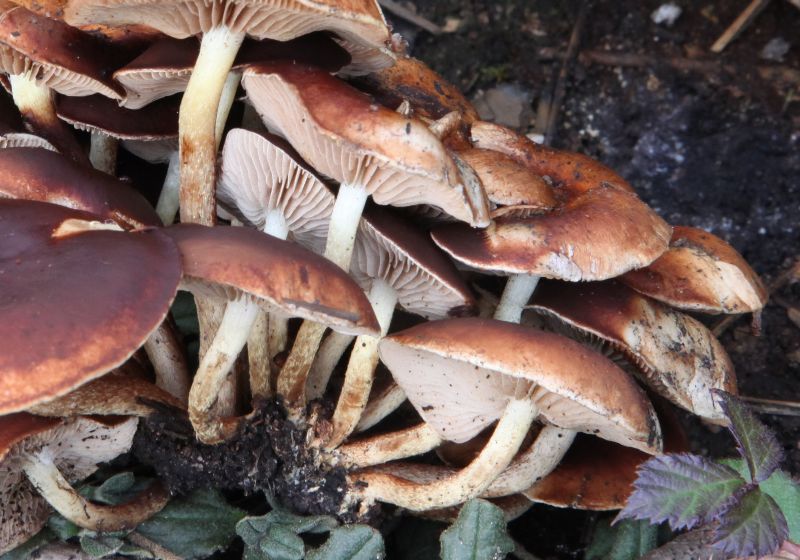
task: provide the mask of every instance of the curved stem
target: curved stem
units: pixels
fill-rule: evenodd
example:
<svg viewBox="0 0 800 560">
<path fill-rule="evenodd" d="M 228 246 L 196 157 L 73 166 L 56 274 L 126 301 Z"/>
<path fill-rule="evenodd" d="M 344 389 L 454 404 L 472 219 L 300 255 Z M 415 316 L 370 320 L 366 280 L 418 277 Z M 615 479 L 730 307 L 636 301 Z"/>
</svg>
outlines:
<svg viewBox="0 0 800 560">
<path fill-rule="evenodd" d="M 241 80 L 241 72 L 230 71 L 227 76 L 222 89 L 218 106 L 215 124 L 215 144 L 217 149 L 219 149 L 223 136 L 228 117 L 231 109 L 236 98 L 236 94 Z"/>
<path fill-rule="evenodd" d="M 159 482 L 154 483 L 131 501 L 117 506 L 98 505 L 88 501 L 77 493 L 46 453 L 27 457 L 23 463 L 23 470 L 33 485 L 55 510 L 68 520 L 83 528 L 99 532 L 118 531 L 132 529 L 162 509 L 169 501 L 169 494 Z"/>
<path fill-rule="evenodd" d="M 348 363 L 343 385 L 332 420 L 333 428 L 331 435 L 326 444 L 327 449 L 335 448 L 353 432 L 367 404 L 374 377 L 374 372 L 379 360 L 378 353 L 378 345 L 381 339 L 388 331 L 398 298 L 396 290 L 384 280 L 374 278 L 369 296 L 370 301 L 381 329 L 379 338 L 363 335 L 357 338 Z"/>
<path fill-rule="evenodd" d="M 356 428 L 356 432 L 360 432 L 365 431 L 374 426 L 387 416 L 401 406 L 406 399 L 406 394 L 400 386 L 393 382 L 371 401 L 368 404 L 363 412 Z"/>
<path fill-rule="evenodd" d="M 376 472 L 355 473 L 350 476 L 353 487 L 360 483 L 366 483 L 366 488 L 361 487 L 357 490 L 364 498 L 391 503 L 410 510 L 419 511 L 456 505 L 483 493 L 497 476 L 510 464 L 538 412 L 534 403 L 529 399 L 512 399 L 508 404 L 489 441 L 475 460 L 456 474 L 443 480 L 425 484 L 419 484 L 403 480 L 386 473 Z"/>
<path fill-rule="evenodd" d="M 339 362 L 349 346 L 353 341 L 356 336 L 332 331 L 325 339 L 322 343 L 311 367 L 307 381 L 307 399 L 312 400 L 320 398 L 324 395 L 329 380 L 336 366 Z"/>
<path fill-rule="evenodd" d="M 204 443 L 218 443 L 230 435 L 229 426 L 213 416 L 212 411 L 217 401 L 219 393 L 230 373 L 235 360 L 245 344 L 259 307 L 244 297 L 237 300 L 229 302 L 225 309 L 220 325 L 210 346 L 202 358 L 189 394 L 189 417 L 195 429 L 198 439 Z"/>
<path fill-rule="evenodd" d="M 361 468 L 376 465 L 425 453 L 439 446 L 443 441 L 440 435 L 426 423 L 422 423 L 413 427 L 349 443 L 338 448 L 336 452 L 344 464 L 351 468 Z"/>
<path fill-rule="evenodd" d="M 180 199 L 180 159 L 179 152 L 175 151 L 170 156 L 167 171 L 156 207 L 156 212 L 161 219 L 165 226 L 173 223 L 179 207 Z"/>
<path fill-rule="evenodd" d="M 50 142 L 60 153 L 81 164 L 89 165 L 89 160 L 71 130 L 57 116 L 54 105 L 52 91 L 46 86 L 38 83 L 30 73 L 9 75 L 12 91 L 12 95 L 15 103 L 30 129 Z"/>
<path fill-rule="evenodd" d="M 235 57 L 244 38 L 244 33 L 235 32 L 221 25 L 204 34 L 196 63 L 181 102 L 179 118 L 179 138 L 181 169 L 180 209 L 182 222 L 213 225 L 215 220 L 216 141 L 216 130 L 218 110 L 222 93 Z"/>
<path fill-rule="evenodd" d="M 119 140 L 101 132 L 92 132 L 90 146 L 89 159 L 93 167 L 98 170 L 113 176 L 115 175 Z"/>
<path fill-rule="evenodd" d="M 277 392 L 286 399 L 287 403 L 295 408 L 302 407 L 304 403 L 305 389 L 307 375 L 323 335 L 327 327 L 323 324 L 305 320 L 301 325 L 290 353 L 277 379 Z"/>
<path fill-rule="evenodd" d="M 522 313 L 524 307 L 528 302 L 538 283 L 539 277 L 534 275 L 519 274 L 509 277 L 503 292 L 499 303 L 494 315 L 495 319 L 519 324 Z"/>
<path fill-rule="evenodd" d="M 165 320 L 148 338 L 144 345 L 144 349 L 155 371 L 156 385 L 175 397 L 184 405 L 188 402 L 188 394 L 191 383 L 186 359 L 182 347 L 177 338 L 177 334 Z"/>
</svg>

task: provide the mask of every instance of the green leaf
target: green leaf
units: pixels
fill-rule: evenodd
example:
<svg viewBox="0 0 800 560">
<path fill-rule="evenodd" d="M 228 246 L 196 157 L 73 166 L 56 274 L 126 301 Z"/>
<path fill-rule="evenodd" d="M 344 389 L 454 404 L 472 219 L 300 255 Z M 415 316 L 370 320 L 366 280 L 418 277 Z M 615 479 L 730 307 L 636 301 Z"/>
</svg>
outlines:
<svg viewBox="0 0 800 560">
<path fill-rule="evenodd" d="M 173 500 L 160 512 L 147 521 L 137 527 L 137 532 L 184 558 L 205 558 L 217 551 L 226 548 L 234 538 L 236 524 L 244 517 L 245 512 L 226 503 L 221 493 L 215 490 L 199 490 L 184 498 Z"/>
<path fill-rule="evenodd" d="M 32 555 L 36 551 L 53 541 L 57 539 L 56 533 L 47 528 L 45 528 L 25 542 L 14 549 L 4 554 L 0 555 L 0 560 L 28 560 Z"/>
<path fill-rule="evenodd" d="M 611 526 L 610 520 L 606 519 L 597 523 L 592 541 L 586 551 L 585 560 L 636 560 L 657 546 L 658 540 L 658 525 L 652 525 L 646 521 L 636 520 L 626 520 Z"/>
<path fill-rule="evenodd" d="M 385 557 L 385 552 L 383 539 L 378 531 L 370 527 L 362 525 L 354 525 L 334 529 L 326 543 L 308 554 L 308 560 L 379 560 Z"/>
<path fill-rule="evenodd" d="M 469 501 L 464 505 L 452 526 L 443 532 L 440 538 L 441 546 L 441 556 L 443 560 L 471 560 L 502 559 L 516 547 L 506 531 L 506 526 L 502 510 L 489 502 L 479 499 L 474 499 Z"/>
<path fill-rule="evenodd" d="M 302 560 L 305 555 L 305 544 L 301 537 L 290 527 L 286 525 L 275 524 L 268 527 L 263 537 L 258 542 L 258 548 L 263 554 L 264 560 Z"/>
<path fill-rule="evenodd" d="M 715 532 L 713 547 L 726 553 L 741 557 L 756 555 L 761 556 L 774 553 L 788 536 L 788 529 L 786 519 L 778 506 L 772 498 L 758 488 L 752 488 L 743 493 L 721 517 L 719 526 Z"/>
<path fill-rule="evenodd" d="M 303 540 L 298 535 L 305 533 L 320 533 L 327 532 L 337 527 L 338 523 L 332 516 L 309 516 L 305 517 L 293 514 L 280 508 L 276 508 L 264 516 L 243 518 L 236 526 L 236 533 L 243 538 L 246 548 L 246 559 L 251 560 L 298 560 L 303 558 L 305 553 L 305 546 Z"/>
<path fill-rule="evenodd" d="M 787 520 L 789 532 L 789 540 L 800 543 L 800 505 L 800 484 L 783 471 L 777 469 L 769 478 L 759 484 L 760 490 L 773 498 L 782 511 Z M 721 461 L 738 471 L 742 476 L 746 476 L 749 468 L 742 459 L 729 459 Z"/>
<path fill-rule="evenodd" d="M 137 478 L 130 472 L 124 472 L 115 474 L 104 481 L 98 486 L 85 485 L 80 490 L 80 494 L 90 500 L 99 503 L 109 505 L 118 505 L 129 501 L 151 484 L 152 480 L 148 478 Z"/>
<path fill-rule="evenodd" d="M 733 494 L 746 485 L 745 480 L 733 469 L 699 456 L 687 454 L 667 454 L 649 459 L 639 467 L 638 476 L 634 483 L 634 490 L 617 519 L 647 519 L 654 523 L 668 522 L 673 529 L 691 528 L 714 519 L 728 503 Z"/>
<path fill-rule="evenodd" d="M 52 531 L 53 531 L 59 540 L 65 541 L 80 534 L 81 528 L 65 518 L 58 514 L 53 514 L 48 518 L 47 527 Z"/>
<path fill-rule="evenodd" d="M 736 440 L 740 454 L 747 462 L 750 473 L 750 479 L 754 482 L 760 482 L 767 479 L 778 467 L 783 459 L 783 450 L 772 431 L 757 418 L 748 407 L 731 395 L 723 391 L 714 389 L 714 393 L 730 421 L 729 429 Z"/>
<path fill-rule="evenodd" d="M 102 558 L 117 553 L 126 543 L 118 537 L 93 533 L 88 533 L 80 536 L 80 544 L 81 548 L 85 553 L 94 558 Z"/>
</svg>

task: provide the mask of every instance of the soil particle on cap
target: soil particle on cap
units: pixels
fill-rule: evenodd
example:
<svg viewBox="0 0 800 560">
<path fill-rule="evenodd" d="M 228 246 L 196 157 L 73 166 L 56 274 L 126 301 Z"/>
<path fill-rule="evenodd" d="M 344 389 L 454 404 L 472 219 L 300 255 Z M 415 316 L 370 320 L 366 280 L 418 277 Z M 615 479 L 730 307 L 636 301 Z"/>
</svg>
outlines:
<svg viewBox="0 0 800 560">
<path fill-rule="evenodd" d="M 173 494 L 185 494 L 196 489 L 212 487 L 227 490 L 238 490 L 248 495 L 262 491 L 275 497 L 284 506 L 301 515 L 335 515 L 345 522 L 376 522 L 380 511 L 372 507 L 366 514 L 356 515 L 357 504 L 348 506 L 342 511 L 347 488 L 345 469 L 328 465 L 317 450 L 307 445 L 308 431 L 297 427 L 287 419 L 284 407 L 274 399 L 265 402 L 250 414 L 238 432 L 231 440 L 218 445 L 206 445 L 197 441 L 187 417 L 168 411 L 159 411 L 141 423 L 134 441 L 133 452 L 141 462 L 153 468 Z M 325 416 L 325 411 L 313 402 L 315 416 Z"/>
</svg>

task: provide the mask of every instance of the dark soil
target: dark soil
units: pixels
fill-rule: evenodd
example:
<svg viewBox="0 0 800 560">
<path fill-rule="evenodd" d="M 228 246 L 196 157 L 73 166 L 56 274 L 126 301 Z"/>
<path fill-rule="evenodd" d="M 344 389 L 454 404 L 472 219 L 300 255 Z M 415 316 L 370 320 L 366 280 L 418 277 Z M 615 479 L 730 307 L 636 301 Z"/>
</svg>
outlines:
<svg viewBox="0 0 800 560">
<path fill-rule="evenodd" d="M 675 2 L 684 10 L 673 26 L 657 25 L 649 17 L 662 1 L 596 0 L 589 7 L 577 58 L 568 73 L 553 145 L 593 155 L 621 173 L 670 224 L 699 226 L 729 241 L 768 283 L 789 267 L 800 255 L 800 26 L 800 11 L 788 2 L 776 0 L 720 55 L 711 54 L 710 46 L 746 5 L 746 1 Z M 514 84 L 531 100 L 529 114 L 518 125 L 523 132 L 533 131 L 539 100 L 550 99 L 581 2 L 548 0 L 413 0 L 419 13 L 439 25 L 450 24 L 456 31 L 435 36 L 395 19 L 398 30 L 410 39 L 412 54 L 427 62 L 473 98 L 500 84 Z M 740 319 L 720 337 L 736 366 L 742 395 L 800 402 L 800 326 L 788 319 L 787 308 L 800 305 L 800 285 L 779 287 L 764 311 L 762 336 L 754 336 L 746 319 Z M 581 558 L 596 516 L 537 506 L 511 525 L 514 536 L 532 553 L 544 558 Z M 785 469 L 800 474 L 800 417 L 762 415 L 762 419 L 775 430 L 786 451 Z M 733 447 L 729 436 L 686 417 L 686 426 L 695 451 L 716 456 L 732 455 Z M 771 61 L 759 57 L 767 42 L 778 37 L 791 43 L 782 61 Z M 610 52 L 618 56 L 611 60 L 598 55 Z M 703 319 L 712 327 L 720 318 Z"/>
</svg>

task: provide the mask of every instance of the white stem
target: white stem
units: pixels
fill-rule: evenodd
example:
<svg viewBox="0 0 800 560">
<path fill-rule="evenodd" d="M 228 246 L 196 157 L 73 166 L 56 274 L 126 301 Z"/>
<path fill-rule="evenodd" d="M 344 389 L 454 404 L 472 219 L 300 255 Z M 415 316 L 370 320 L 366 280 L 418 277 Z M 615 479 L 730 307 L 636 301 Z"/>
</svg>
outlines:
<svg viewBox="0 0 800 560">
<path fill-rule="evenodd" d="M 519 323 L 521 318 L 522 312 L 524 307 L 528 302 L 534 291 L 539 281 L 539 276 L 520 274 L 509 277 L 499 303 L 494 315 L 495 319 L 508 322 Z"/>
<path fill-rule="evenodd" d="M 217 150 L 221 143 L 228 117 L 231 109 L 236 98 L 236 94 L 241 78 L 241 73 L 230 71 L 227 76 L 220 96 L 215 124 L 215 141 Z"/>
<path fill-rule="evenodd" d="M 512 399 L 507 406 L 495 429 L 491 438 L 476 459 L 456 474 L 443 480 L 426 484 L 417 484 L 399 479 L 389 474 L 378 472 L 355 473 L 351 475 L 351 482 L 354 486 L 359 483 L 366 483 L 366 488 L 362 488 L 360 492 L 364 498 L 390 503 L 415 511 L 420 511 L 456 505 L 479 495 L 485 491 L 493 481 L 511 462 L 519 448 L 538 411 L 532 399 Z"/>
<path fill-rule="evenodd" d="M 387 416 L 401 406 L 406 399 L 406 394 L 400 386 L 393 382 L 373 400 L 369 402 L 362 415 L 356 428 L 356 432 L 360 432 L 365 431 L 374 426 Z"/>
<path fill-rule="evenodd" d="M 170 155 L 167 171 L 156 207 L 156 212 L 166 226 L 173 223 L 179 207 L 180 199 L 180 158 L 179 153 L 177 150 Z"/>
<path fill-rule="evenodd" d="M 89 159 L 93 167 L 98 170 L 113 176 L 116 170 L 117 156 L 119 141 L 115 138 L 101 132 L 92 132 L 91 137 Z"/>
<path fill-rule="evenodd" d="M 189 394 L 189 415 L 199 440 L 205 443 L 217 443 L 226 436 L 218 419 L 212 418 L 211 412 L 217 400 L 219 392 L 228 376 L 237 357 L 246 343 L 248 334 L 257 315 L 259 307 L 244 296 L 227 304 L 219 327 L 210 346 L 201 361 Z"/>
<path fill-rule="evenodd" d="M 179 138 L 181 166 L 181 221 L 185 223 L 200 223 L 206 225 L 213 225 L 215 217 L 216 147 L 216 130 L 220 101 L 231 67 L 246 34 L 234 31 L 224 26 L 218 26 L 204 34 L 198 56 L 190 79 L 182 99 L 179 117 Z"/>
<path fill-rule="evenodd" d="M 370 302 L 381 329 L 380 336 L 376 337 L 362 335 L 357 338 L 350 356 L 342 388 L 332 420 L 333 427 L 331 435 L 326 445 L 327 449 L 335 448 L 353 432 L 367 404 L 374 377 L 374 372 L 379 360 L 378 347 L 380 340 L 388 331 L 398 298 L 398 292 L 386 281 L 377 278 L 373 280 L 369 295 Z"/>
<path fill-rule="evenodd" d="M 305 405 L 305 388 L 309 370 L 321 340 L 327 327 L 323 324 L 305 320 L 301 325 L 291 350 L 277 380 L 277 393 L 285 399 L 292 408 L 298 409 Z"/>
<path fill-rule="evenodd" d="M 366 189 L 359 185 L 340 184 L 331 217 L 325 251 L 325 257 L 335 263 L 343 269 L 348 272 L 350 264 L 358 226 L 368 195 Z"/>
<path fill-rule="evenodd" d="M 187 363 L 181 346 L 175 334 L 167 323 L 163 322 L 150 336 L 144 344 L 144 349 L 155 370 L 156 385 L 175 397 L 183 404 L 187 404 L 190 383 Z"/>
<path fill-rule="evenodd" d="M 22 467 L 29 480 L 41 495 L 61 515 L 78 526 L 94 531 L 116 531 L 132 529 L 162 509 L 169 499 L 169 494 L 157 483 L 145 490 L 130 502 L 116 506 L 106 506 L 91 503 L 78 494 L 58 469 L 48 454 L 40 453 L 25 458 Z"/>
<path fill-rule="evenodd" d="M 307 399 L 312 400 L 320 398 L 324 395 L 329 380 L 336 366 L 355 337 L 356 336 L 347 334 L 332 331 L 325 339 L 321 345 L 310 370 L 307 382 Z"/>
<path fill-rule="evenodd" d="M 428 452 L 437 447 L 444 441 L 427 423 L 422 423 L 413 427 L 349 443 L 338 448 L 336 452 L 342 462 L 350 468 L 362 468 L 370 466 L 383 464 L 389 461 L 401 459 Z"/>
</svg>

